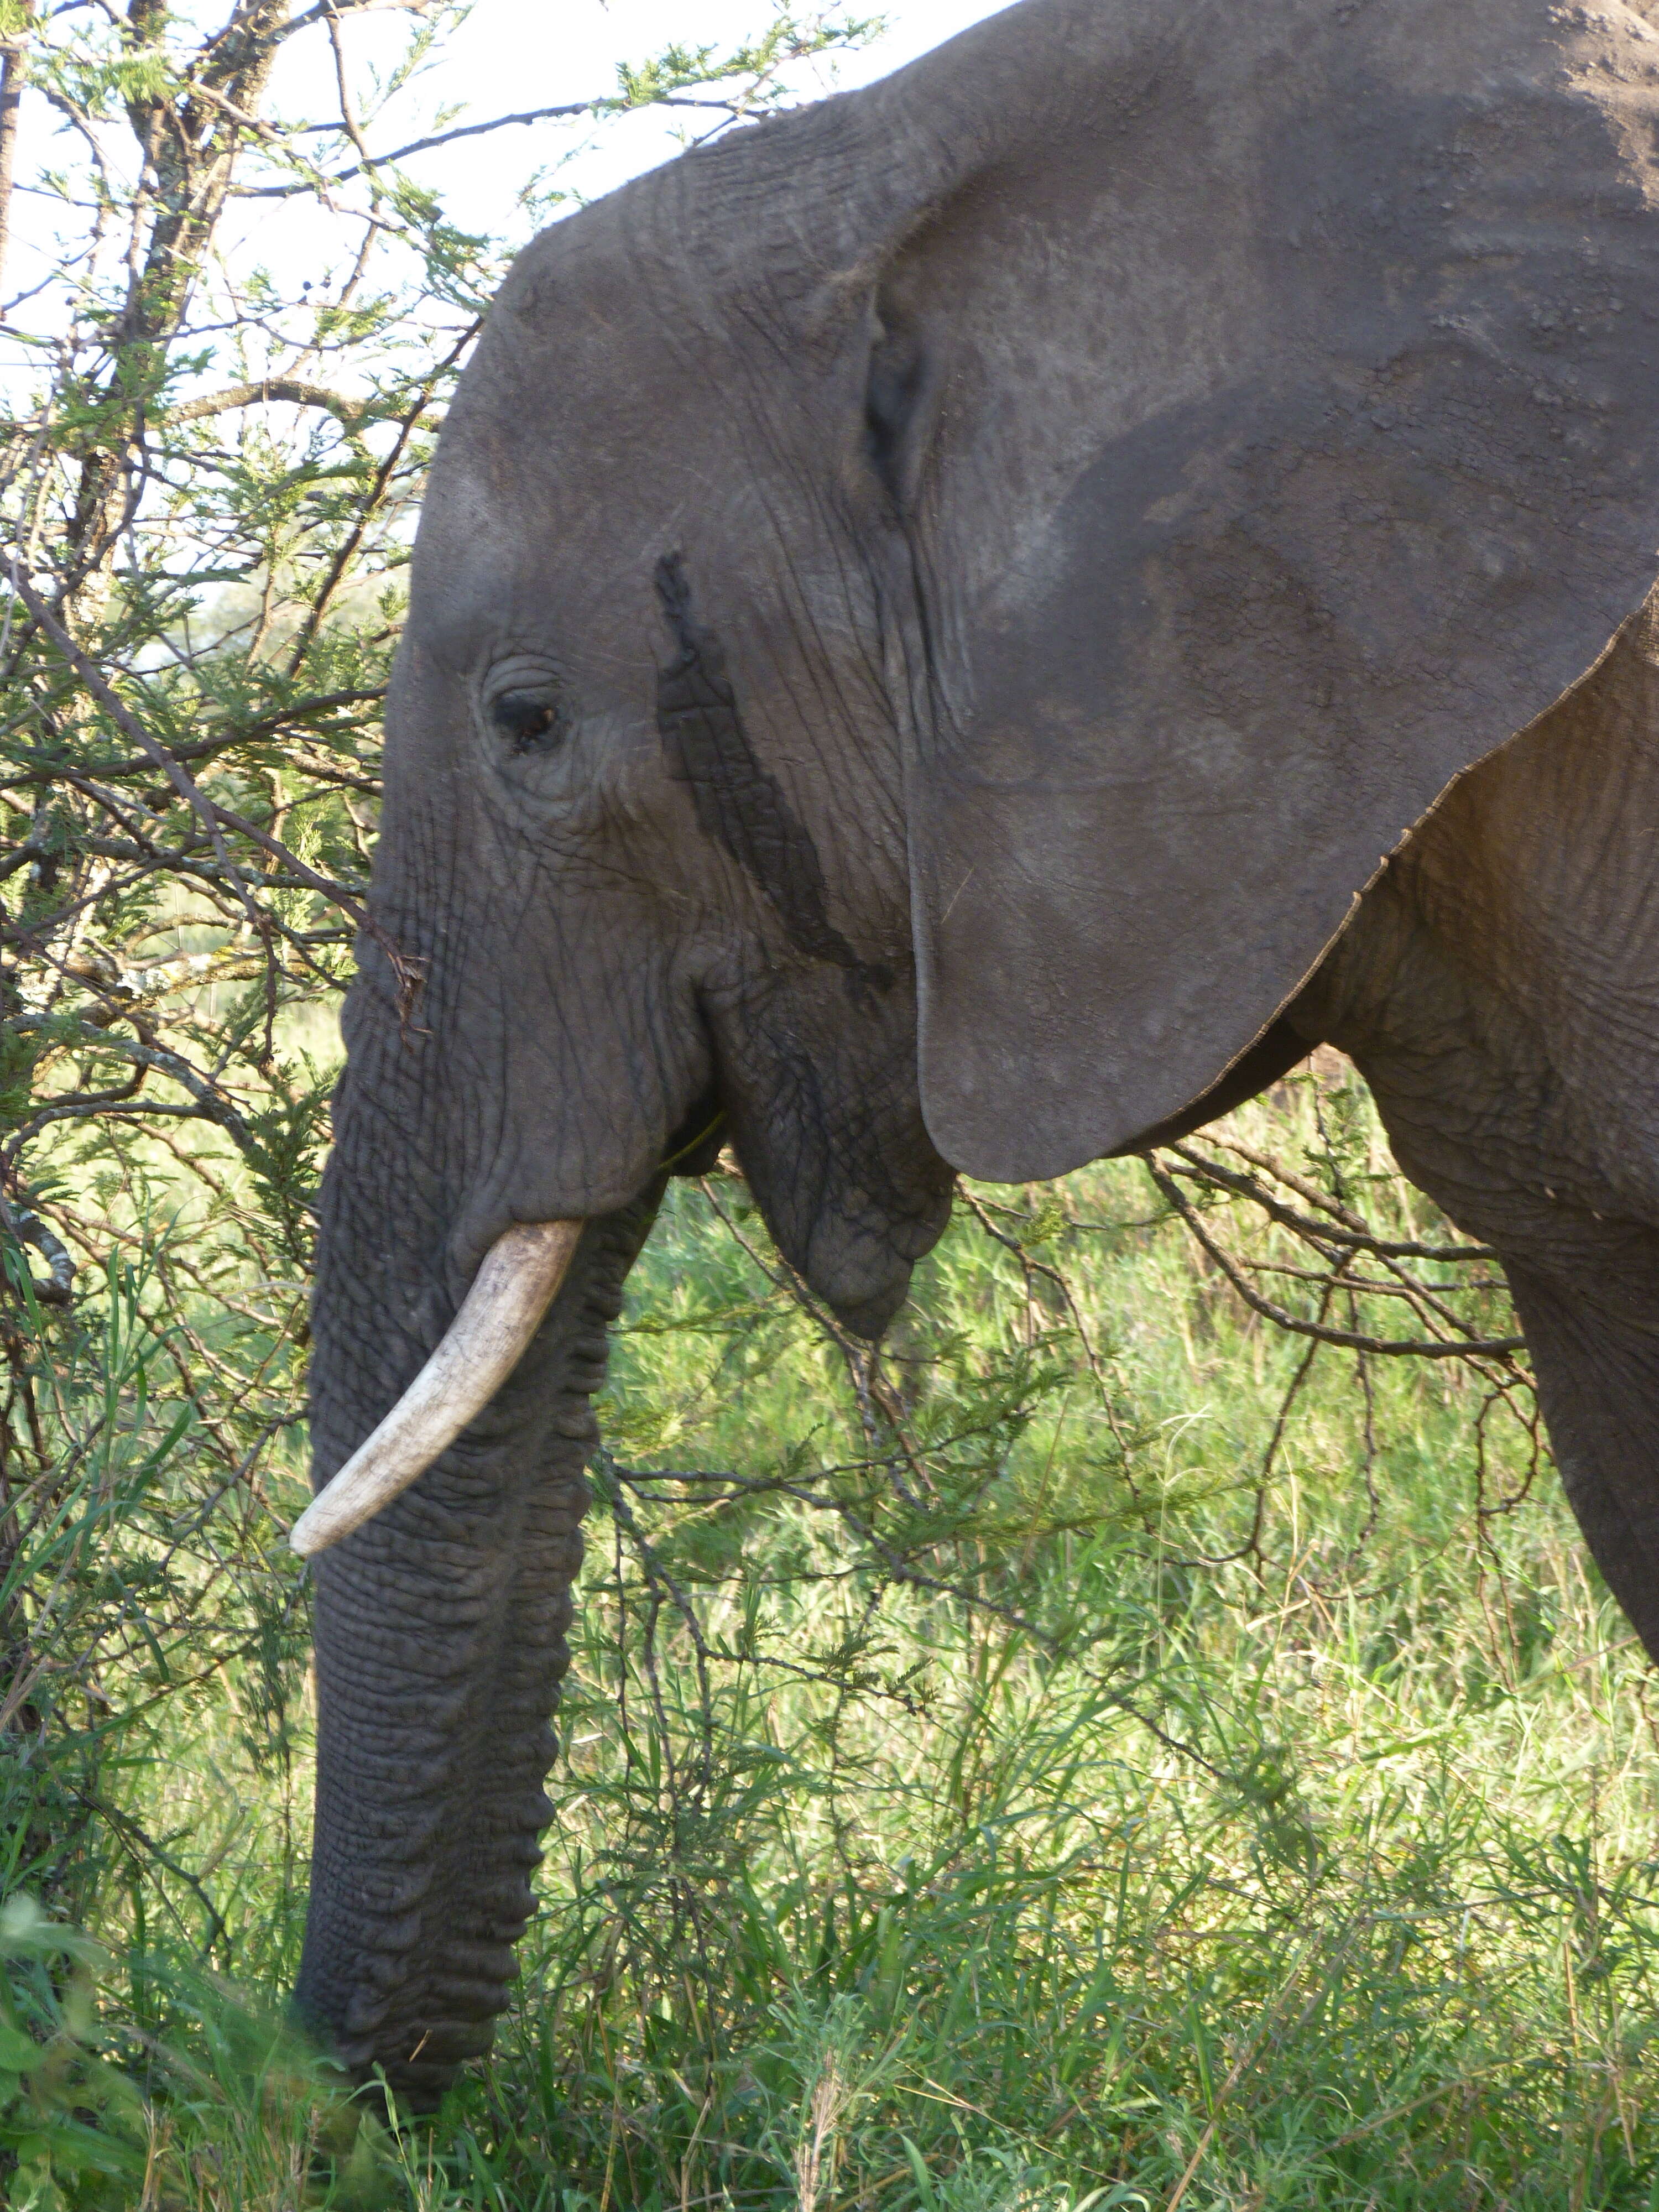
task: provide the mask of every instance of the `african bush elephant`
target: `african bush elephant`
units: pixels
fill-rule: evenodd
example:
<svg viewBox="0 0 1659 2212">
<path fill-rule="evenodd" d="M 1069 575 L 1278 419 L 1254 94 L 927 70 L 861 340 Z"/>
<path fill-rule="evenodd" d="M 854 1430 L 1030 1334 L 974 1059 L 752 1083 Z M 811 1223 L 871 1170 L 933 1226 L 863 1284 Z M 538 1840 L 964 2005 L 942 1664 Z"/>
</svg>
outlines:
<svg viewBox="0 0 1659 2212">
<path fill-rule="evenodd" d="M 1659 558 L 1659 39 L 1629 9 L 1494 0 L 1025 0 L 879 85 L 720 139 L 548 230 L 517 261 L 447 421 L 425 508 L 389 716 L 386 816 L 326 1188 L 313 1365 L 316 1480 L 327 1487 L 295 1536 L 316 1560 L 320 1779 L 302 2004 L 351 2063 L 426 2100 L 489 2041 L 528 1913 L 606 1330 L 668 1175 L 730 1139 L 781 1249 L 850 1328 L 878 1334 L 946 1219 L 954 1175 L 1039 1179 L 1203 1118 L 1331 1038 L 1370 1078 L 1406 1170 L 1508 1263 L 1575 1505 L 1613 1588 L 1659 1653 L 1659 647 L 1645 605 Z"/>
</svg>

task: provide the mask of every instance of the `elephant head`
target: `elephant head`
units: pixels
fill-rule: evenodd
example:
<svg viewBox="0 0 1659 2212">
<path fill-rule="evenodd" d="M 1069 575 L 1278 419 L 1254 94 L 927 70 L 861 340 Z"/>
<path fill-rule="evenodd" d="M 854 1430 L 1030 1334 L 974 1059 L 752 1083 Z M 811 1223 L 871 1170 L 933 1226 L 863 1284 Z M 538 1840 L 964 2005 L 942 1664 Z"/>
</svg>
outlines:
<svg viewBox="0 0 1659 2212">
<path fill-rule="evenodd" d="M 1575 16 L 1541 0 L 1027 0 L 878 86 L 719 140 L 544 233 L 511 271 L 441 435 L 388 714 L 386 817 L 326 1185 L 313 1380 L 319 1487 L 404 1395 L 465 1299 L 459 1334 L 386 1431 L 317 1567 L 320 1789 L 302 2002 L 349 2059 L 424 2097 L 489 2039 L 530 1898 L 605 1330 L 667 1175 L 728 1135 L 783 1253 L 853 1329 L 878 1334 L 946 1218 L 952 1173 L 1044 1177 L 1136 1140 L 1238 1065 L 1314 965 L 1384 857 L 1455 776 L 1547 708 L 1591 666 L 1650 586 L 1659 536 L 1659 204 L 1652 35 L 1623 9 Z"/>
</svg>

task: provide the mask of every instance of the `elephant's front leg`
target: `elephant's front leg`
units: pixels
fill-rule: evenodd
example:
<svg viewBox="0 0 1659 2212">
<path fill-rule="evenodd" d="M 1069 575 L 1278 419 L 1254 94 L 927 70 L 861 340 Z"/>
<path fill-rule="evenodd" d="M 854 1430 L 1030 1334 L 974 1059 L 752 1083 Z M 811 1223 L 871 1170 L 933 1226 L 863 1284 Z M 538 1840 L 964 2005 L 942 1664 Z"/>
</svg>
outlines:
<svg viewBox="0 0 1659 2212">
<path fill-rule="evenodd" d="M 1513 1083 L 1513 1073 L 1486 1054 L 1447 1044 L 1416 1052 L 1339 1033 L 1371 1085 L 1401 1167 L 1466 1233 L 1499 1252 L 1537 1378 L 1540 1405 L 1568 1497 L 1600 1570 L 1653 1658 L 1659 1662 L 1659 1198 L 1638 1216 L 1595 1171 L 1568 1131 L 1554 1130 L 1544 1101 Z"/>
</svg>

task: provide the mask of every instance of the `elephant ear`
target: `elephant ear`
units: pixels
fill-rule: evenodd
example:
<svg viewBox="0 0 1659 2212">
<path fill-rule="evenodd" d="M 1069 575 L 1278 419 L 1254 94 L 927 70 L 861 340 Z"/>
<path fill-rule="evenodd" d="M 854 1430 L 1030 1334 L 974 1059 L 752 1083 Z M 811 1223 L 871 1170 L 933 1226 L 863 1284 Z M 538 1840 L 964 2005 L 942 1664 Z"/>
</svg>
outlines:
<svg viewBox="0 0 1659 2212">
<path fill-rule="evenodd" d="M 956 1166 L 993 1180 L 1046 1177 L 1125 1146 L 1214 1085 L 1296 992 L 1385 859 L 1455 776 L 1545 711 L 1595 664 L 1659 568 L 1658 41 L 1636 15 L 1510 0 L 1217 0 L 1184 6 L 1032 2 L 943 50 L 932 90 L 969 154 L 885 266 L 868 407 L 872 452 L 904 523 L 914 724 L 908 774 L 924 1110 L 935 1144 Z M 920 69 L 891 97 L 921 100 Z"/>
</svg>

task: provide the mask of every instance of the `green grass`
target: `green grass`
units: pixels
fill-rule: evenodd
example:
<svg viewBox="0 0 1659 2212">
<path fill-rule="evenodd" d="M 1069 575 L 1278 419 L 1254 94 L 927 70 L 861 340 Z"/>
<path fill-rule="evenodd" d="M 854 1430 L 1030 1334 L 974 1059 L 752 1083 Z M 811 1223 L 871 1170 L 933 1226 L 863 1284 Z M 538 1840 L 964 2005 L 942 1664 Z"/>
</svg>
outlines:
<svg viewBox="0 0 1659 2212">
<path fill-rule="evenodd" d="M 1040 1191 L 980 1191 L 926 1267 L 879 1371 L 861 1364 L 782 1275 L 734 1179 L 678 1188 L 638 1273 L 614 1364 L 541 1915 L 494 2061 L 454 2094 L 437 2126 L 386 2134 L 280 2027 L 303 1912 L 307 1710 L 288 1641 L 233 1632 L 283 1618 L 275 1524 L 253 1515 L 215 1619 L 225 1656 L 101 1753 L 98 1802 L 113 1810 L 41 1908 L 14 1898 L 0 1933 L 12 1961 L 0 2081 L 14 2205 L 276 2209 L 349 2204 L 586 2212 L 715 2206 L 915 2212 L 1540 2207 L 1659 2208 L 1655 2031 L 1659 1880 L 1649 1675 L 1578 1543 L 1512 1364 L 1370 1357 L 1282 1332 L 1249 1310 L 1133 1162 Z M 1236 1118 L 1231 1132 L 1407 1239 L 1447 1234 L 1391 1174 L 1358 1085 L 1340 1079 Z M 1375 1337 L 1416 1334 L 1412 1308 L 1379 1293 L 1288 1274 L 1307 1250 L 1245 1205 L 1207 1216 L 1267 1297 Z M 89 1758 L 85 1729 L 41 1733 L 30 1752 L 38 1826 Z M 1449 1287 L 1468 1268 L 1424 1261 L 1411 1273 L 1489 1336 L 1509 1327 L 1501 1291 Z M 191 1480 L 187 1438 L 161 1473 L 103 1485 L 111 1500 Z M 160 1383 L 121 1466 L 166 1427 Z M 113 1662 L 100 1680 L 113 1711 L 129 1693 Z M 298 1494 L 291 1455 L 273 1502 Z"/>
</svg>

